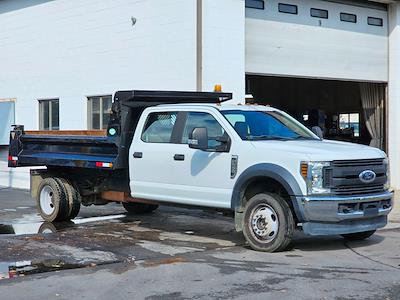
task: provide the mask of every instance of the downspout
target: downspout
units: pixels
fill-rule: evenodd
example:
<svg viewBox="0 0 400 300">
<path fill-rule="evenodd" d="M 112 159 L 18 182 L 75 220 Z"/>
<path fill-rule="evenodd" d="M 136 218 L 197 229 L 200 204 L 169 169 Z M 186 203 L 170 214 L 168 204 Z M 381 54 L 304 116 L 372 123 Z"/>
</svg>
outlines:
<svg viewBox="0 0 400 300">
<path fill-rule="evenodd" d="M 202 91 L 203 85 L 203 0 L 196 0 L 197 2 L 197 10 L 196 8 L 197 13 L 196 20 L 197 18 L 196 31 L 196 46 L 197 44 L 196 53 L 196 87 L 197 91 Z"/>
</svg>

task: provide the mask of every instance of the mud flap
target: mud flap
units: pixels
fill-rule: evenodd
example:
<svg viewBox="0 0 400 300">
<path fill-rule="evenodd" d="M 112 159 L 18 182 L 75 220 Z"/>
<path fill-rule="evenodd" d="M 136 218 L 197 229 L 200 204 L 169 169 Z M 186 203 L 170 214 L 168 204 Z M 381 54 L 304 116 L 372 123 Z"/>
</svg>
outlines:
<svg viewBox="0 0 400 300">
<path fill-rule="evenodd" d="M 242 232 L 243 230 L 243 212 L 235 212 L 235 218 L 234 216 L 235 222 L 235 228 L 237 232 Z"/>
</svg>

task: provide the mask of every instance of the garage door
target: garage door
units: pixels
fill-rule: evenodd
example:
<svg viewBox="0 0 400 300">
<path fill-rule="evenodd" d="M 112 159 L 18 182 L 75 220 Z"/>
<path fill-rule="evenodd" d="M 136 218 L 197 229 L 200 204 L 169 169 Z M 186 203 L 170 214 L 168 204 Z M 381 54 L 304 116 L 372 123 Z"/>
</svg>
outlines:
<svg viewBox="0 0 400 300">
<path fill-rule="evenodd" d="M 308 0 L 295 1 L 291 0 L 246 0 L 246 73 L 250 74 L 307 77 L 350 80 L 384 82 L 388 81 L 388 19 L 386 6 L 379 4 L 366 4 L 368 1 L 330 1 Z"/>
</svg>

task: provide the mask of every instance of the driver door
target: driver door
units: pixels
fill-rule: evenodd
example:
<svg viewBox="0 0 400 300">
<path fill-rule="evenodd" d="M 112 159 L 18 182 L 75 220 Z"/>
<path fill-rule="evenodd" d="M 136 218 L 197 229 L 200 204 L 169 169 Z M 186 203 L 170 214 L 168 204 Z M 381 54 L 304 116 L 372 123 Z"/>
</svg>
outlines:
<svg viewBox="0 0 400 300">
<path fill-rule="evenodd" d="M 180 191 L 179 198 L 184 199 L 187 204 L 195 205 L 225 208 L 229 208 L 231 204 L 231 197 L 233 185 L 233 181 L 230 177 L 231 171 L 230 169 L 232 156 L 230 151 L 224 152 L 218 152 L 212 150 L 218 147 L 220 143 L 217 139 L 223 136 L 227 136 L 227 132 L 221 124 L 210 112 L 190 111 L 186 114 L 181 136 L 180 143 L 177 147 L 177 153 L 181 160 L 176 162 L 174 168 L 174 172 L 179 178 L 179 188 L 175 189 Z M 210 150 L 205 151 L 189 148 L 188 141 L 190 134 L 194 128 L 206 128 L 208 133 L 208 146 Z"/>
</svg>

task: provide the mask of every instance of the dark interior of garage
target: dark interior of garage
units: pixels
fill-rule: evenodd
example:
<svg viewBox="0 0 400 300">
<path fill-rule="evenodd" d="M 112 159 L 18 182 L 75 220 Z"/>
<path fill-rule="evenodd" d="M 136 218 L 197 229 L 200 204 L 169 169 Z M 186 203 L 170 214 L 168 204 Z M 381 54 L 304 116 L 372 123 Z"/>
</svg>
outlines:
<svg viewBox="0 0 400 300">
<path fill-rule="evenodd" d="M 385 112 L 386 84 L 363 83 L 359 82 L 282 77 L 246 75 L 246 92 L 249 96 L 247 102 L 272 106 L 285 111 L 311 129 L 317 126 L 322 129 L 324 138 L 365 144 L 385 149 Z"/>
</svg>

